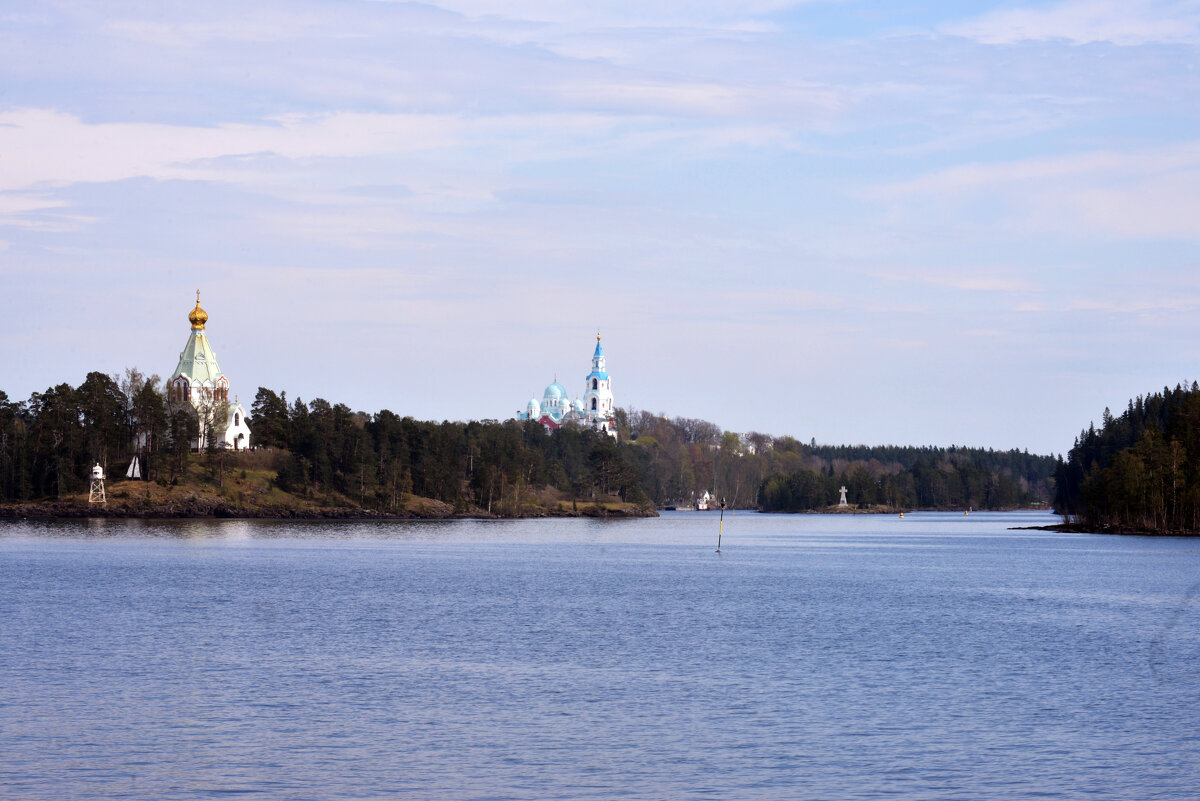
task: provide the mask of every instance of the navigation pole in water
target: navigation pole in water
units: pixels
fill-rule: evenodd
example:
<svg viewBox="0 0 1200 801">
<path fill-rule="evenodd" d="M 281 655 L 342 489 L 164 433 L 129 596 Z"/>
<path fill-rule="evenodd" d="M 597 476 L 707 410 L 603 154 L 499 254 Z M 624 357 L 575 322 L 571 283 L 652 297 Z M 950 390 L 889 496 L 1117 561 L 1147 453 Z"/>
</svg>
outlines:
<svg viewBox="0 0 1200 801">
<path fill-rule="evenodd" d="M 726 507 L 726 502 L 723 497 L 720 501 L 720 513 L 719 524 L 718 547 L 715 551 L 718 553 L 722 552 L 720 547 L 723 530 L 723 513 Z"/>
</svg>

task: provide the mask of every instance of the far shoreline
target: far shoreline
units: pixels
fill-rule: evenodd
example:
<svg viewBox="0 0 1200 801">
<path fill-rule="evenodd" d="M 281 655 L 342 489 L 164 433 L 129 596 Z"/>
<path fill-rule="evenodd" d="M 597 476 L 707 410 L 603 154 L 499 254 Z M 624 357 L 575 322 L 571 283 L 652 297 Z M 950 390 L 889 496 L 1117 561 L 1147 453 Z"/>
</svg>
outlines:
<svg viewBox="0 0 1200 801">
<path fill-rule="evenodd" d="M 1036 530 L 1060 533 L 1071 533 L 1130 536 L 1200 538 L 1200 532 L 1183 530 L 1162 530 L 1147 528 L 1103 524 L 1099 525 L 1092 525 L 1070 522 L 1040 526 L 1033 526 L 1013 527 L 1008 530 Z"/>
</svg>

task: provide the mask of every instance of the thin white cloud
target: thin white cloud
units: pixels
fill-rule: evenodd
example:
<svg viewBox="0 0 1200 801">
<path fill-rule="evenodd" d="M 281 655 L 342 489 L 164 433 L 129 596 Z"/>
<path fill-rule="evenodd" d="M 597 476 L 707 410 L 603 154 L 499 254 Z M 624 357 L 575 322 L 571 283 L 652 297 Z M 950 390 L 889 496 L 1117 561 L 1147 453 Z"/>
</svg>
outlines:
<svg viewBox="0 0 1200 801">
<path fill-rule="evenodd" d="M 995 10 L 975 19 L 942 26 L 941 32 L 973 39 L 988 44 L 1006 44 L 1027 41 L 1062 40 L 1077 44 L 1101 42 L 1123 45 L 1139 45 L 1149 43 L 1200 43 L 1200 4 L 1192 0 L 1072 0 L 1049 8 L 1021 8 Z"/>
<path fill-rule="evenodd" d="M 262 124 L 228 124 L 209 127 L 142 123 L 113 123 L 89 124 L 72 115 L 44 109 L 26 109 L 0 113 L 0 153 L 21 153 L 23 158 L 8 161 L 0 173 L 0 192 L 44 184 L 114 181 L 131 177 L 186 178 L 191 176 L 190 162 L 239 154 L 276 153 L 286 158 L 349 157 L 398 152 L 415 153 L 452 142 L 457 127 L 449 117 L 434 115 L 388 115 L 345 113 L 321 115 L 286 114 Z"/>
<path fill-rule="evenodd" d="M 399 188 L 387 198 L 431 212 L 462 212 L 487 206 L 514 183 L 510 176 L 522 165 L 579 158 L 594 159 L 607 153 L 615 158 L 666 147 L 674 154 L 704 158 L 720 150 L 743 147 L 784 149 L 791 139 L 780 127 L 748 126 L 736 119 L 716 126 L 704 120 L 680 125 L 649 115 L 550 113 L 510 114 L 488 116 L 372 113 L 286 114 L 258 123 L 193 126 L 152 123 L 86 123 L 75 116 L 45 109 L 24 109 L 0 113 L 0 153 L 22 153 L 24 158 L 7 161 L 0 172 L 0 197 L 0 219 L 8 220 L 62 206 L 53 191 L 72 184 L 113 182 L 134 178 L 220 182 L 299 203 L 369 206 L 356 188 L 367 175 L 377 184 Z"/>
<path fill-rule="evenodd" d="M 930 204 L 936 204 L 950 215 L 960 214 L 980 219 L 980 210 L 971 204 L 988 204 L 994 224 L 1026 231 L 1059 231 L 1109 238 L 1156 238 L 1200 239 L 1200 231 L 1195 222 L 1200 216 L 1200 141 L 1126 152 L 1102 151 L 991 164 L 969 164 L 941 170 L 911 180 L 870 189 L 864 196 L 890 203 L 897 214 L 902 214 L 918 200 L 922 214 L 928 214 Z"/>
<path fill-rule="evenodd" d="M 433 5 L 474 18 L 492 17 L 563 24 L 656 25 L 695 24 L 699 22 L 745 25 L 757 17 L 814 2 L 815 0 L 673 0 L 649 3 L 632 0 L 606 0 L 583 3 L 564 0 L 433 0 Z"/>
<path fill-rule="evenodd" d="M 769 119 L 778 115 L 778 109 L 787 109 L 790 114 L 827 119 L 843 112 L 846 106 L 845 96 L 827 87 L 815 85 L 766 85 L 748 86 L 725 83 L 680 80 L 670 81 L 634 81 L 619 82 L 572 82 L 561 89 L 558 94 L 572 106 L 581 105 L 661 115 L 707 118 L 736 118 L 740 120 Z"/>
<path fill-rule="evenodd" d="M 166 48 L 192 47 L 214 42 L 235 42 L 247 44 L 288 41 L 307 31 L 319 30 L 323 20 L 310 15 L 292 14 L 268 18 L 246 19 L 203 23 L 189 22 L 166 23 L 158 21 L 131 19 L 110 21 L 102 28 L 107 34 L 134 42 Z"/>
<path fill-rule="evenodd" d="M 839 292 L 779 287 L 732 290 L 721 295 L 731 308 L 744 311 L 746 319 L 767 318 L 790 318 L 799 313 L 855 312 L 924 315 L 933 311 L 928 305 L 908 303 L 896 300 L 876 300 L 864 297 L 851 289 Z"/>
<path fill-rule="evenodd" d="M 965 268 L 953 271 L 933 271 L 925 268 L 911 272 L 889 271 L 871 271 L 867 274 L 878 279 L 897 282 L 913 283 L 972 292 L 1026 293 L 1041 291 L 1041 287 L 1035 282 L 1015 274 L 972 270 Z"/>
<path fill-rule="evenodd" d="M 1108 299 L 1093 297 L 1074 298 L 1052 303 L 1029 301 L 1018 303 L 1013 307 L 1015 311 L 1025 313 L 1045 313 L 1060 314 L 1068 312 L 1083 312 L 1139 316 L 1143 317 L 1161 314 L 1170 314 L 1193 313 L 1200 308 L 1200 297 L 1190 296 L 1172 296 L 1151 298 L 1125 297 Z"/>
<path fill-rule="evenodd" d="M 2 193 L 0 197 L 0 219 L 23 215 L 47 209 L 63 207 L 66 203 L 59 199 L 49 198 L 38 195 L 14 193 Z"/>
</svg>

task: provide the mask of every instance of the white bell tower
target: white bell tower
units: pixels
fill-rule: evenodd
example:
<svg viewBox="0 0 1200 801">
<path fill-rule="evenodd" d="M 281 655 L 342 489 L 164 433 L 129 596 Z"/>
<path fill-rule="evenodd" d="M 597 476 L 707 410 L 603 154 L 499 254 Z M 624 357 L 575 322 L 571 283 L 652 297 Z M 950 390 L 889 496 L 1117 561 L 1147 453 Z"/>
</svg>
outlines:
<svg viewBox="0 0 1200 801">
<path fill-rule="evenodd" d="M 615 438 L 616 432 L 614 417 L 614 400 L 611 388 L 611 379 L 606 370 L 606 361 L 601 342 L 601 337 L 598 331 L 596 345 L 592 360 L 592 369 L 586 378 L 586 388 L 583 398 L 584 414 L 588 422 L 598 429 L 605 431 Z"/>
</svg>

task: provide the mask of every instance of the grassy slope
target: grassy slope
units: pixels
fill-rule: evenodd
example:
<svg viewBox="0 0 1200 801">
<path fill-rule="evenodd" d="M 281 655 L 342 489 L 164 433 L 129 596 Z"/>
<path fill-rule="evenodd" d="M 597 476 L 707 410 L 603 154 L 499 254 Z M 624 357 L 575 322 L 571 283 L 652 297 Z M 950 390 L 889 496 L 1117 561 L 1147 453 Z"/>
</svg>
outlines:
<svg viewBox="0 0 1200 801">
<path fill-rule="evenodd" d="M 337 492 L 303 497 L 275 487 L 276 469 L 256 454 L 228 455 L 223 476 L 215 460 L 193 454 L 174 484 L 117 478 L 106 481 L 107 503 L 106 507 L 89 506 L 87 492 L 47 501 L 0 504 L 0 517 L 66 517 L 91 516 L 142 517 L 366 518 L 377 517 L 421 518 L 490 517 L 486 510 L 470 506 L 458 509 L 438 500 L 405 494 L 397 510 L 373 509 L 369 498 L 365 506 Z M 520 516 L 643 516 L 645 511 L 614 497 L 575 502 L 552 487 L 530 492 L 522 502 Z"/>
</svg>

